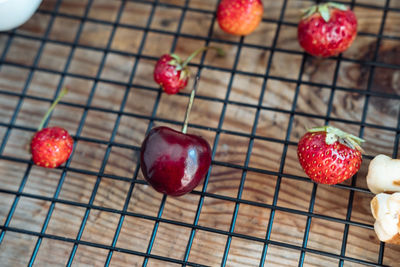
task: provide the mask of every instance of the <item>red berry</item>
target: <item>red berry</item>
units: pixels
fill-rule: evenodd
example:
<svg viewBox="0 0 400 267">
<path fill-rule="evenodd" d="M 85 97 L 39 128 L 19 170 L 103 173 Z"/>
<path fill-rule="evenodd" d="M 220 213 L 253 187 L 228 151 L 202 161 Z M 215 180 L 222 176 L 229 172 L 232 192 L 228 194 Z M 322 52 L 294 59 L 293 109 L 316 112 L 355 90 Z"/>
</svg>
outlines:
<svg viewBox="0 0 400 267">
<path fill-rule="evenodd" d="M 153 72 L 155 82 L 158 83 L 167 94 L 175 94 L 186 87 L 188 82 L 189 76 L 189 70 L 187 66 L 192 59 L 200 53 L 206 50 L 211 49 L 216 49 L 218 56 L 224 56 L 225 52 L 221 49 L 216 47 L 201 47 L 193 52 L 184 62 L 178 55 L 174 54 L 166 54 L 160 57 L 155 66 L 154 73 Z"/>
<path fill-rule="evenodd" d="M 337 55 L 350 47 L 357 35 L 357 19 L 354 13 L 343 5 L 332 3 L 327 3 L 312 7 L 307 11 L 305 16 L 298 25 L 298 40 L 300 44 L 306 52 L 314 56 L 323 57 L 328 57 Z"/>
<path fill-rule="evenodd" d="M 154 71 L 154 78 L 155 82 L 159 84 L 167 94 L 175 94 L 186 87 L 189 78 L 187 66 L 183 67 L 182 68 L 180 60 L 174 59 L 170 54 L 164 54 L 157 62 Z"/>
<path fill-rule="evenodd" d="M 142 172 L 145 178 L 152 187 L 159 192 L 174 196 L 179 196 L 187 193 L 193 190 L 200 182 L 203 179 L 209 168 L 211 163 L 211 148 L 207 141 L 201 137 L 196 135 L 187 134 L 188 121 L 197 88 L 199 77 L 197 76 L 193 85 L 183 124 L 182 131 L 179 132 L 167 127 L 154 127 L 146 136 L 141 147 L 140 162 Z"/>
<path fill-rule="evenodd" d="M 260 22 L 262 18 L 263 12 L 263 5 L 261 0 L 222 0 L 218 6 L 217 13 L 217 20 L 221 29 L 228 33 L 236 35 L 247 35 L 251 33 L 256 29 Z"/>
<path fill-rule="evenodd" d="M 354 175 L 360 168 L 362 160 L 361 149 L 359 145 L 363 140 L 333 127 L 322 127 L 312 129 L 301 138 L 298 144 L 297 154 L 300 163 L 306 174 L 315 182 L 325 184 L 335 184 L 343 182 Z"/>
<path fill-rule="evenodd" d="M 182 133 L 167 127 L 156 127 L 151 130 L 143 142 L 141 148 L 141 169 L 145 178 L 153 188 L 159 192 L 175 196 L 179 196 L 187 193 L 193 190 L 201 181 L 205 176 L 211 164 L 211 149 L 207 141 L 200 136 Z"/>
<path fill-rule="evenodd" d="M 65 162 L 69 157 L 72 151 L 73 145 L 73 140 L 66 130 L 62 128 L 58 127 L 48 127 L 36 132 L 32 139 L 31 144 L 31 152 L 33 161 L 36 165 L 47 168 L 53 168 L 57 167 Z"/>
</svg>

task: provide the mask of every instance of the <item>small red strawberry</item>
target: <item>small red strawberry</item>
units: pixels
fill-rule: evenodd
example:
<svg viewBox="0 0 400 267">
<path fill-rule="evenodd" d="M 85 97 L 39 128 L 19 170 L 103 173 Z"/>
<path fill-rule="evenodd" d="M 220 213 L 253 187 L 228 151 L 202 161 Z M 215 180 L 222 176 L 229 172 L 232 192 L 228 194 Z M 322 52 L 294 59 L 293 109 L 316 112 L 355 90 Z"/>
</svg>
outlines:
<svg viewBox="0 0 400 267">
<path fill-rule="evenodd" d="M 300 140 L 298 144 L 297 153 L 299 161 L 306 174 L 315 182 L 329 185 L 340 183 L 353 176 L 360 168 L 362 160 L 361 149 L 360 145 L 364 140 L 333 127 L 329 126 L 310 129 Z"/>
<path fill-rule="evenodd" d="M 154 78 L 155 82 L 159 84 L 167 94 L 175 94 L 186 87 L 188 82 L 189 76 L 189 71 L 187 66 L 182 67 L 182 61 L 178 56 L 174 54 L 170 55 L 171 54 L 166 54 L 161 56 L 157 62 L 154 71 Z"/>
<path fill-rule="evenodd" d="M 350 47 L 357 35 L 357 19 L 354 13 L 344 5 L 330 2 L 314 6 L 306 10 L 305 14 L 298 25 L 298 39 L 300 44 L 306 52 L 314 56 L 323 57 L 328 57 L 337 55 Z"/>
<path fill-rule="evenodd" d="M 189 74 L 188 63 L 197 55 L 201 52 L 206 50 L 210 48 L 216 49 L 219 56 L 225 55 L 222 49 L 213 47 L 202 47 L 193 52 L 187 59 L 183 62 L 179 56 L 175 54 L 165 54 L 160 57 L 155 66 L 153 75 L 156 83 L 158 83 L 167 94 L 175 94 L 186 87 L 189 79 Z"/>
<path fill-rule="evenodd" d="M 51 112 L 62 97 L 64 95 L 68 92 L 65 88 L 56 100 L 52 105 L 45 115 L 39 128 L 32 138 L 30 147 L 31 147 L 32 160 L 36 165 L 47 168 L 54 168 L 59 166 L 65 162 L 69 157 L 72 151 L 73 147 L 73 140 L 66 130 L 60 127 L 50 127 L 42 129 L 43 125 L 47 119 Z"/>
<path fill-rule="evenodd" d="M 221 29 L 228 33 L 236 35 L 247 35 L 253 32 L 257 27 L 261 21 L 263 13 L 263 5 L 261 0 L 222 0 L 218 6 L 217 13 L 217 20 Z"/>
<path fill-rule="evenodd" d="M 59 166 L 66 161 L 69 157 L 72 151 L 73 145 L 73 140 L 66 130 L 62 128 L 58 127 L 48 127 L 36 132 L 31 142 L 31 148 L 32 158 L 35 164 L 42 167 L 50 168 L 54 168 Z"/>
</svg>

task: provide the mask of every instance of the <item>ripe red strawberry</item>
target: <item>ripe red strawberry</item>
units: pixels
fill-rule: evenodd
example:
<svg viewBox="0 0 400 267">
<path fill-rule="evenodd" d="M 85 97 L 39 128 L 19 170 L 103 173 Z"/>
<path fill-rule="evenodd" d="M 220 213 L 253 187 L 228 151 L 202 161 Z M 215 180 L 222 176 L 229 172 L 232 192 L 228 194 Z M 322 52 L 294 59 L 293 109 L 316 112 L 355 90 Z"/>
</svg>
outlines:
<svg viewBox="0 0 400 267">
<path fill-rule="evenodd" d="M 262 18 L 263 12 L 263 5 L 261 0 L 222 0 L 218 6 L 217 13 L 217 20 L 221 29 L 228 33 L 236 35 L 247 35 L 251 33 L 256 29 L 260 22 Z"/>
<path fill-rule="evenodd" d="M 48 127 L 36 132 L 31 142 L 31 148 L 32 158 L 35 164 L 42 167 L 50 168 L 54 168 L 59 166 L 66 161 L 69 157 L 72 151 L 73 145 L 73 140 L 66 130 L 60 127 Z"/>
<path fill-rule="evenodd" d="M 328 57 L 337 55 L 350 47 L 357 35 L 357 19 L 354 13 L 344 5 L 330 2 L 311 7 L 306 11 L 304 16 L 298 25 L 298 39 L 300 44 L 306 52 L 314 56 L 323 57 Z"/>
<path fill-rule="evenodd" d="M 57 98 L 51 106 L 44 117 L 37 131 L 34 135 L 31 141 L 30 147 L 33 161 L 36 165 L 47 168 L 54 168 L 59 166 L 66 161 L 69 157 L 72 151 L 73 147 L 73 140 L 66 130 L 60 127 L 55 127 L 43 128 L 43 126 L 48 117 L 59 101 L 67 92 L 67 89 L 63 89 Z"/>
<path fill-rule="evenodd" d="M 190 61 L 197 55 L 201 52 L 206 50 L 210 48 L 217 50 L 218 55 L 222 56 L 224 53 L 222 49 L 213 47 L 202 47 L 193 52 L 187 59 L 183 62 L 179 56 L 175 54 L 165 54 L 160 57 L 155 66 L 154 73 L 153 72 L 155 82 L 158 83 L 167 94 L 175 94 L 186 87 L 189 77 L 189 70 L 187 66 Z"/>
<path fill-rule="evenodd" d="M 360 144 L 364 141 L 356 136 L 346 133 L 336 128 L 328 126 L 314 128 L 308 131 L 300 140 L 298 144 L 297 153 L 301 166 L 309 177 L 315 182 L 329 185 L 340 183 L 353 176 L 360 168 L 362 160 Z"/>
</svg>

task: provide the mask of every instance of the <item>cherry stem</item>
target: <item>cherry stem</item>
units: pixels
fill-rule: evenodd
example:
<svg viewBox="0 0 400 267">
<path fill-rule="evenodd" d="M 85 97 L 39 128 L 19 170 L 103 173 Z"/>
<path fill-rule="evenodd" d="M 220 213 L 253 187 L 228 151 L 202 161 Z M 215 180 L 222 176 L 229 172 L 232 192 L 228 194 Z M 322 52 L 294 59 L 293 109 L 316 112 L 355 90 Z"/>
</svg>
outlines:
<svg viewBox="0 0 400 267">
<path fill-rule="evenodd" d="M 188 105 L 186 110 L 184 122 L 182 129 L 182 133 L 186 134 L 187 132 L 188 121 L 190 112 L 191 112 L 192 104 L 193 106 L 194 99 L 196 92 L 198 84 L 198 82 L 200 78 L 199 76 L 196 76 L 193 87 L 191 93 Z"/>
<path fill-rule="evenodd" d="M 186 66 L 190 61 L 200 53 L 209 49 L 214 49 L 216 50 L 218 55 L 220 56 L 224 56 L 225 54 L 225 53 L 221 48 L 215 47 L 209 46 L 211 47 L 202 47 L 194 51 L 182 64 L 182 68 Z"/>
<path fill-rule="evenodd" d="M 65 86 L 56 99 L 52 104 L 46 113 L 41 122 L 38 128 L 38 131 L 42 130 L 45 123 L 50 115 L 50 114 L 54 109 L 55 107 L 64 95 L 67 94 L 68 90 Z"/>
</svg>

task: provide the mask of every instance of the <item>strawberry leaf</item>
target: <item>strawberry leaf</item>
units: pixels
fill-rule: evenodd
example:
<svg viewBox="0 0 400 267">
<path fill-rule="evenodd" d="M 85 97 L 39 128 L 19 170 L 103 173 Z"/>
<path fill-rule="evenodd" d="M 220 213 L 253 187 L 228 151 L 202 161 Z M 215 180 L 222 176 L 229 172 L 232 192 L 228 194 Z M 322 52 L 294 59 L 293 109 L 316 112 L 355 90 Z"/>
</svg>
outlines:
<svg viewBox="0 0 400 267">
<path fill-rule="evenodd" d="M 173 59 L 169 61 L 168 64 L 174 66 L 176 66 L 178 63 L 176 59 Z"/>
<path fill-rule="evenodd" d="M 170 54 L 170 56 L 178 62 L 181 62 L 181 58 L 176 54 L 172 53 L 174 54 Z"/>
<path fill-rule="evenodd" d="M 181 71 L 180 76 L 179 80 L 180 79 L 181 80 L 185 79 L 188 75 L 188 71 L 186 67 L 185 69 Z"/>
<path fill-rule="evenodd" d="M 313 128 L 308 130 L 308 132 L 326 132 L 326 136 L 325 140 L 326 144 L 330 145 L 338 141 L 343 144 L 353 149 L 356 149 L 362 152 L 361 143 L 365 142 L 365 140 L 351 134 L 349 134 L 337 128 L 330 126 L 322 126 L 324 127 L 319 127 Z"/>
<path fill-rule="evenodd" d="M 316 5 L 301 11 L 303 11 L 303 19 L 304 19 L 318 12 L 324 20 L 325 22 L 329 22 L 331 16 L 330 12 L 330 8 L 334 8 L 346 11 L 349 8 L 345 5 L 341 4 L 332 2 Z"/>
<path fill-rule="evenodd" d="M 329 133 L 329 131 L 326 135 L 326 139 L 325 140 L 326 144 L 331 145 L 335 143 L 338 139 L 337 135 L 333 133 Z"/>
<path fill-rule="evenodd" d="M 336 8 L 344 11 L 348 10 L 348 7 L 346 5 L 332 2 L 330 2 L 326 4 L 329 7 Z"/>
<path fill-rule="evenodd" d="M 304 19 L 314 14 L 317 10 L 317 6 L 312 6 L 312 7 L 302 10 L 303 14 L 303 19 Z"/>
<path fill-rule="evenodd" d="M 326 21 L 324 22 L 329 22 L 330 18 L 330 11 L 327 5 L 321 5 L 318 7 L 318 11 L 323 19 Z"/>
</svg>

